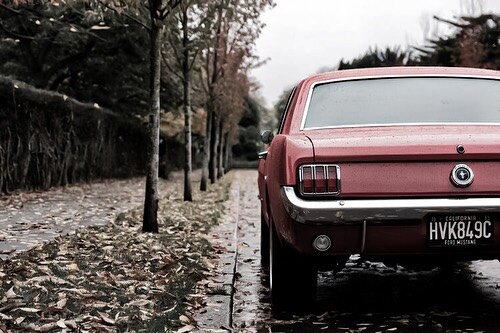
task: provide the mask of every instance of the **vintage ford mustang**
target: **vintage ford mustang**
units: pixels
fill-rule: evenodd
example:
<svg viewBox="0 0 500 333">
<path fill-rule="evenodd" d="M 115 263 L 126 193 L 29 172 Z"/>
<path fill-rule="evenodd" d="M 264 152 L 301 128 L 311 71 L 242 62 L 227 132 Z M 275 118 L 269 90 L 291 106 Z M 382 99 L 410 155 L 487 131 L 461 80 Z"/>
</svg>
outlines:
<svg viewBox="0 0 500 333">
<path fill-rule="evenodd" d="M 261 251 L 263 265 L 269 265 L 272 303 L 277 307 L 312 298 L 315 294 L 317 271 L 326 265 L 340 270 L 351 254 L 385 262 L 406 265 L 427 263 L 437 265 L 445 261 L 500 258 L 500 72 L 479 69 L 415 67 L 411 68 L 387 68 L 341 71 L 312 76 L 299 83 L 291 93 L 277 135 L 267 131 L 261 136 L 269 148 L 260 155 L 258 183 L 262 217 Z"/>
</svg>

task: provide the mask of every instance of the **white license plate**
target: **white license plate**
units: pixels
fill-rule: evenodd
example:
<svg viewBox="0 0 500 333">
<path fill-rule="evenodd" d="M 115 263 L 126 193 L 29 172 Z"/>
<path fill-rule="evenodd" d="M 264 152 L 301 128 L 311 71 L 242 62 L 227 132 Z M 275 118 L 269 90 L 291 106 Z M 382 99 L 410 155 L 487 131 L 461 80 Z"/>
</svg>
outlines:
<svg viewBox="0 0 500 333">
<path fill-rule="evenodd" d="M 493 243 L 494 239 L 494 226 L 491 215 L 485 215 L 455 214 L 453 215 L 432 215 L 427 217 L 427 238 L 429 246 L 437 246 L 454 247 L 469 246 L 488 245 Z"/>
</svg>

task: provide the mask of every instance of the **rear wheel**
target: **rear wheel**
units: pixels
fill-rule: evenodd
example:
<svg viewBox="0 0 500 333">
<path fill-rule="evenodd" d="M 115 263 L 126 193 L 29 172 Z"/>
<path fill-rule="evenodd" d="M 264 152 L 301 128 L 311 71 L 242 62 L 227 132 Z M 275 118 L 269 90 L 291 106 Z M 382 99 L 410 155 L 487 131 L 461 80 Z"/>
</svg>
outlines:
<svg viewBox="0 0 500 333">
<path fill-rule="evenodd" d="M 270 248 L 269 252 L 270 258 L 270 279 L 271 301 L 273 310 L 292 309 L 301 309 L 310 305 L 314 302 L 316 296 L 317 278 L 317 269 L 311 260 L 304 256 L 295 252 L 290 248 L 281 244 L 271 223 L 269 229 L 270 233 L 269 242 Z"/>
</svg>

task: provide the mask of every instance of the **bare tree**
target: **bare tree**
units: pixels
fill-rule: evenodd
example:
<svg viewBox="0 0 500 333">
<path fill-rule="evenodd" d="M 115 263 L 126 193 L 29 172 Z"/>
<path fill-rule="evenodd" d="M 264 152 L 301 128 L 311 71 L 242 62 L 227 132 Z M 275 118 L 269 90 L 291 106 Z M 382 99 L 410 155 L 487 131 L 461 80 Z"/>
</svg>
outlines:
<svg viewBox="0 0 500 333">
<path fill-rule="evenodd" d="M 192 107 L 191 103 L 192 81 L 192 72 L 199 54 L 205 48 L 204 38 L 210 34 L 211 24 L 211 7 L 206 4 L 206 1 L 200 0 L 187 0 L 179 6 L 179 10 L 175 22 L 178 28 L 174 28 L 169 36 L 169 40 L 175 63 L 175 66 L 171 65 L 168 57 L 164 57 L 165 65 L 183 82 L 183 102 L 184 126 L 184 201 L 192 201 Z"/>
<path fill-rule="evenodd" d="M 146 173 L 146 183 L 143 222 L 143 226 L 142 230 L 145 232 L 158 232 L 158 220 L 157 216 L 159 199 L 158 194 L 159 145 L 160 101 L 161 55 L 164 21 L 183 0 L 169 0 L 165 2 L 164 0 L 148 0 L 148 6 L 151 26 L 149 31 L 150 39 L 150 111 L 149 120 L 150 142 L 148 149 L 148 163 Z"/>
<path fill-rule="evenodd" d="M 210 39 L 207 39 L 208 43 L 204 57 L 204 85 L 207 95 L 207 120 L 204 147 L 202 177 L 200 187 L 202 191 L 207 188 L 208 175 L 213 183 L 217 179 L 217 167 L 222 161 L 218 157 L 221 151 L 220 147 L 221 127 L 223 128 L 225 122 L 217 106 L 217 101 L 223 92 L 222 83 L 227 68 L 234 65 L 235 54 L 241 54 L 241 58 L 237 68 L 243 72 L 257 63 L 257 58 L 254 54 L 253 46 L 256 39 L 259 35 L 263 26 L 260 20 L 260 14 L 268 7 L 274 5 L 272 0 L 218 0 L 213 2 L 215 10 L 215 28 Z"/>
<path fill-rule="evenodd" d="M 147 159 L 146 178 L 145 195 L 143 217 L 143 232 L 158 232 L 158 216 L 157 218 L 159 197 L 158 192 L 159 156 L 160 126 L 160 101 L 162 50 L 164 31 L 164 22 L 184 0 L 148 0 L 146 5 L 142 1 L 128 0 L 122 2 L 117 5 L 115 1 L 109 0 L 99 0 L 102 5 L 107 8 L 123 14 L 132 21 L 148 30 L 150 42 L 150 70 L 150 83 L 148 127 L 149 135 L 149 143 L 147 149 Z M 120 10 L 117 10 L 118 6 L 131 8 L 135 8 L 139 11 L 145 7 L 149 17 L 149 25 L 145 23 L 139 18 L 124 13 Z"/>
</svg>

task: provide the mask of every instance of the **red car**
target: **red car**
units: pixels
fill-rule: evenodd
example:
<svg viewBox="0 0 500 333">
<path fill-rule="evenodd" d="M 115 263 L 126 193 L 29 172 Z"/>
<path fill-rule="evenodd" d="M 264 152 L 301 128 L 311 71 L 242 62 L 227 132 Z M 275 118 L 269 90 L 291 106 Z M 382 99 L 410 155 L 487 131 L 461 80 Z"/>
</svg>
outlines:
<svg viewBox="0 0 500 333">
<path fill-rule="evenodd" d="M 299 83 L 291 94 L 276 137 L 270 131 L 263 132 L 263 140 L 268 146 L 267 152 L 261 153 L 258 182 L 262 216 L 261 252 L 263 265 L 269 264 L 272 304 L 276 307 L 313 299 L 316 287 L 317 271 L 325 266 L 341 269 L 351 254 L 359 254 L 364 258 L 403 265 L 424 264 L 438 265 L 444 261 L 500 258 L 500 71 L 459 68 L 406 67 L 340 71 L 312 76 Z"/>
</svg>

